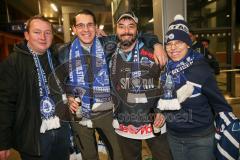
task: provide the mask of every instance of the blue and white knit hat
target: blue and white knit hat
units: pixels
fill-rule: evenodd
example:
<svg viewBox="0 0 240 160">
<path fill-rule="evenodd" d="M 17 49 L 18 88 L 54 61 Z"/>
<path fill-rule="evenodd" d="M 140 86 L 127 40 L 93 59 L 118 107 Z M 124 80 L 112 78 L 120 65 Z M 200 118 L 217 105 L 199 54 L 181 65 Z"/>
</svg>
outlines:
<svg viewBox="0 0 240 160">
<path fill-rule="evenodd" d="M 192 41 L 189 35 L 189 30 L 187 22 L 185 21 L 182 15 L 177 15 L 174 17 L 174 21 L 169 25 L 168 30 L 165 37 L 166 41 L 166 43 L 167 43 L 173 40 L 179 40 L 184 42 L 189 46 L 193 45 L 192 44 Z"/>
</svg>

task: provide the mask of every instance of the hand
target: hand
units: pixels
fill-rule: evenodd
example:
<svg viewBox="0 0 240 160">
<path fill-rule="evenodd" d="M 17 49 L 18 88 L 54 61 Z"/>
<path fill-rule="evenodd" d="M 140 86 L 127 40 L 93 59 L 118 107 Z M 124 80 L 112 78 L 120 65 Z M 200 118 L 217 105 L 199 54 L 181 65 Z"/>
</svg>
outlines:
<svg viewBox="0 0 240 160">
<path fill-rule="evenodd" d="M 157 44 L 154 45 L 154 57 L 155 63 L 160 64 L 160 67 L 164 66 L 166 64 L 168 57 L 167 59 L 167 55 L 162 45 L 157 43 Z"/>
<path fill-rule="evenodd" d="M 79 107 L 80 102 L 76 101 L 74 97 L 69 96 L 68 99 L 69 108 L 72 113 L 75 113 Z"/>
<path fill-rule="evenodd" d="M 163 114 L 159 113 L 156 113 L 154 122 L 153 126 L 157 128 L 159 128 L 163 126 L 165 122 L 165 118 Z"/>
<path fill-rule="evenodd" d="M 4 150 L 0 151 L 0 160 L 7 160 L 10 155 L 10 149 L 8 150 Z"/>
<path fill-rule="evenodd" d="M 107 35 L 102 29 L 98 29 L 97 27 L 96 32 L 96 36 L 98 37 L 107 36 Z"/>
</svg>

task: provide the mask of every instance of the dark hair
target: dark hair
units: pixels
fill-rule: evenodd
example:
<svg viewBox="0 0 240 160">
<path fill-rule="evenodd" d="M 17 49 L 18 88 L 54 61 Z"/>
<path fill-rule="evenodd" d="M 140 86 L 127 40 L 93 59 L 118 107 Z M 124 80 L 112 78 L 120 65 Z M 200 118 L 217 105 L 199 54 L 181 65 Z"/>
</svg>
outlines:
<svg viewBox="0 0 240 160">
<path fill-rule="evenodd" d="M 94 22 L 96 25 L 96 18 L 95 14 L 91 11 L 87 9 L 84 9 L 80 11 L 76 14 L 75 15 L 73 19 L 73 23 L 75 23 L 72 25 L 76 25 L 76 17 L 81 14 L 89 15 L 92 16 Z"/>
<path fill-rule="evenodd" d="M 201 39 L 201 42 L 208 42 L 206 43 L 210 44 L 210 40 L 206 38 Z"/>
<path fill-rule="evenodd" d="M 52 23 L 47 19 L 47 18 L 42 15 L 36 15 L 32 17 L 27 20 L 25 27 L 25 31 L 29 32 L 31 22 L 34 20 L 40 20 L 46 22 L 50 24 L 52 31 L 53 29 Z"/>
</svg>

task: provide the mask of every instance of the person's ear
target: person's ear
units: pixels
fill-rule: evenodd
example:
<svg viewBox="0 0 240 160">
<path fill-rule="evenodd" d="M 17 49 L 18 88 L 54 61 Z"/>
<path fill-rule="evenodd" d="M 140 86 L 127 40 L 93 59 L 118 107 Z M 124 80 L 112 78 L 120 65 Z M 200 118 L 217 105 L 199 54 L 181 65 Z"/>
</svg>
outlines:
<svg viewBox="0 0 240 160">
<path fill-rule="evenodd" d="M 77 32 L 75 26 L 73 24 L 72 29 L 75 34 L 77 34 Z"/>
<path fill-rule="evenodd" d="M 28 41 L 29 39 L 29 35 L 28 31 L 25 31 L 24 34 L 25 39 Z"/>
</svg>

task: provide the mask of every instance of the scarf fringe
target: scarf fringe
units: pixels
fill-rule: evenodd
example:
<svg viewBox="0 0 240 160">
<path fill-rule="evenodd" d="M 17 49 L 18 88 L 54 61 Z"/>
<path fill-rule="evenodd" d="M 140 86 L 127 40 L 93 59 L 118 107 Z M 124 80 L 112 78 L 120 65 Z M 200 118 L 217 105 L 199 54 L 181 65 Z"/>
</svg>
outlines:
<svg viewBox="0 0 240 160">
<path fill-rule="evenodd" d="M 119 127 L 119 123 L 117 119 L 114 119 L 112 123 L 113 128 L 118 129 L 119 129 L 120 125 Z"/>
<path fill-rule="evenodd" d="M 173 99 L 159 99 L 157 107 L 158 108 L 161 110 L 177 110 L 181 109 L 181 106 L 177 98 Z"/>
<path fill-rule="evenodd" d="M 110 102 L 109 100 L 109 102 L 98 103 L 94 103 L 92 107 L 92 111 L 95 112 L 100 111 L 104 111 L 108 110 L 113 109 L 114 105 L 111 100 Z"/>
<path fill-rule="evenodd" d="M 50 119 L 43 119 L 42 122 L 40 130 L 40 133 L 46 133 L 44 132 L 52 129 L 56 129 L 60 127 L 60 121 L 58 117 L 56 116 L 52 117 L 48 118 Z"/>
<path fill-rule="evenodd" d="M 156 134 L 161 132 L 161 127 L 157 127 L 153 126 L 153 132 Z"/>
<path fill-rule="evenodd" d="M 93 125 L 91 120 L 89 119 L 83 118 L 83 120 L 79 121 L 79 124 L 83 126 L 85 126 L 89 128 L 93 128 Z"/>
</svg>

